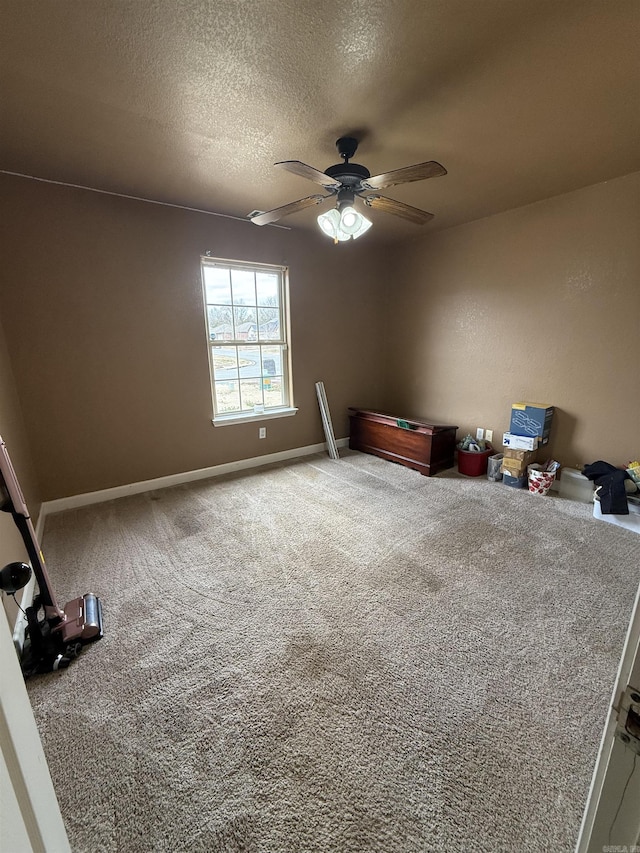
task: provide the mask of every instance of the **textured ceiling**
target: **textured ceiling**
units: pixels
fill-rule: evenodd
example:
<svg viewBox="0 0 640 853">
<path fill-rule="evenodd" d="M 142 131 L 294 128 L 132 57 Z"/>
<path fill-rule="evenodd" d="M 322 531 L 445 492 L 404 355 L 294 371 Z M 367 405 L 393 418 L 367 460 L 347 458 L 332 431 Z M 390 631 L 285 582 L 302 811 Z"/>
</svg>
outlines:
<svg viewBox="0 0 640 853">
<path fill-rule="evenodd" d="M 319 191 L 315 184 L 272 167 L 278 160 L 297 159 L 323 170 L 338 161 L 335 138 L 351 132 L 362 140 L 355 159 L 374 174 L 433 159 L 447 167 L 447 176 L 387 189 L 384 194 L 436 214 L 431 223 L 420 227 L 377 210 L 369 214 L 375 225 L 366 238 L 397 239 L 461 223 L 640 169 L 640 63 L 638 59 L 640 4 L 635 0 L 488 0 L 296 0 L 54 0 L 2 0 L 0 59 L 2 94 L 0 169 L 245 217 L 249 211 L 269 209 Z M 282 223 L 294 228 L 312 226 L 318 207 L 285 218 Z"/>
</svg>

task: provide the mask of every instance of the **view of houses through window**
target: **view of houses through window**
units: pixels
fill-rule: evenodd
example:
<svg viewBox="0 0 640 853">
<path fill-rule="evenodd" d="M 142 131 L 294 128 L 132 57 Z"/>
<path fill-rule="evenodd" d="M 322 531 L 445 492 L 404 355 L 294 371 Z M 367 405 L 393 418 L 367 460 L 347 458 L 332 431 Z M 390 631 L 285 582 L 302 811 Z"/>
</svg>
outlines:
<svg viewBox="0 0 640 853">
<path fill-rule="evenodd" d="M 290 406 L 289 391 L 284 287 L 286 270 L 281 268 L 224 261 L 203 257 L 202 267 L 213 392 L 214 416 L 232 416 L 284 408 Z"/>
</svg>

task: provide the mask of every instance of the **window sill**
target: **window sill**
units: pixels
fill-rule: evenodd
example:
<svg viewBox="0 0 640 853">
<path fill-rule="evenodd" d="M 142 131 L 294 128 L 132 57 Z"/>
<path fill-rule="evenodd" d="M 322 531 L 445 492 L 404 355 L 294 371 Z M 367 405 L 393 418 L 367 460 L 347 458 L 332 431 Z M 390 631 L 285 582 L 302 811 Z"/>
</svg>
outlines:
<svg viewBox="0 0 640 853">
<path fill-rule="evenodd" d="M 292 416 L 296 414 L 298 409 L 294 407 L 286 408 L 276 409 L 258 413 L 247 413 L 219 416 L 212 419 L 212 424 L 216 427 L 242 423 L 247 423 L 265 420 Z"/>
</svg>

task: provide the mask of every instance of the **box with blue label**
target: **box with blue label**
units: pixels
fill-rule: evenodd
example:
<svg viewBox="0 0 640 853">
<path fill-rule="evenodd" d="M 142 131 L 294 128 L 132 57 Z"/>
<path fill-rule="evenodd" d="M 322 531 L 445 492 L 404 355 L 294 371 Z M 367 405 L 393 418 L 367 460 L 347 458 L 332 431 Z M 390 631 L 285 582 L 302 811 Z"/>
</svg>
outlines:
<svg viewBox="0 0 640 853">
<path fill-rule="evenodd" d="M 539 437 L 525 436 L 509 433 L 503 433 L 503 446 L 516 450 L 531 451 L 537 449 L 539 441 Z"/>
<path fill-rule="evenodd" d="M 538 437 L 540 445 L 548 443 L 555 407 L 547 404 L 524 402 L 512 403 L 510 427 L 509 432 L 515 435 Z"/>
</svg>

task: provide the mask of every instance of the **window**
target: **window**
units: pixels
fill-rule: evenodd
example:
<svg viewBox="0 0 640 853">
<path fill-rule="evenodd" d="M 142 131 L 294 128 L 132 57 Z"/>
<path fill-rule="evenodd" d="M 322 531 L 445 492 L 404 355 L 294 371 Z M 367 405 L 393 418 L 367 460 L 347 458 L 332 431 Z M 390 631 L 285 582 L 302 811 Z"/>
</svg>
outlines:
<svg viewBox="0 0 640 853">
<path fill-rule="evenodd" d="M 237 422 L 258 417 L 272 417 L 294 414 L 290 383 L 286 279 L 287 268 L 220 260 L 204 257 L 201 261 L 213 397 L 214 423 Z"/>
</svg>

